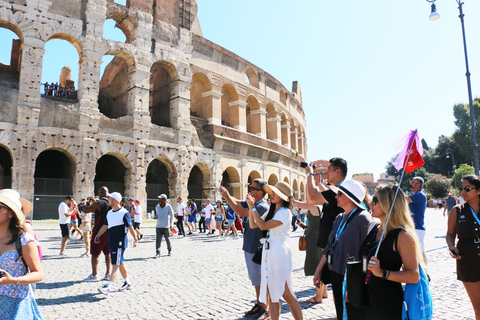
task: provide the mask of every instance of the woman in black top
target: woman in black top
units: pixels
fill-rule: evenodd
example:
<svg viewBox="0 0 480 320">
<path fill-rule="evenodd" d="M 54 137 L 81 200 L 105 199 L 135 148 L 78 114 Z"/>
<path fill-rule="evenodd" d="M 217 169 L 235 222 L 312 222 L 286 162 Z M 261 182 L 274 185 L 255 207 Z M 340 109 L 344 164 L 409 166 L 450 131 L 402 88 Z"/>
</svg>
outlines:
<svg viewBox="0 0 480 320">
<path fill-rule="evenodd" d="M 378 188 L 371 202 L 372 217 L 380 219 L 380 225 L 368 235 L 364 244 L 363 253 L 364 257 L 371 258 L 367 268 L 372 272 L 367 286 L 368 290 L 369 302 L 366 312 L 366 319 L 373 319 L 377 320 L 386 319 L 390 320 L 401 319 L 402 315 L 403 297 L 402 283 L 417 283 L 419 279 L 418 262 L 423 264 L 422 255 L 416 235 L 413 221 L 410 214 L 407 201 L 403 192 L 399 190 L 388 222 L 386 221 L 398 186 L 394 185 L 386 185 Z M 376 258 L 374 255 L 384 228 L 386 231 Z"/>
<path fill-rule="evenodd" d="M 479 229 L 480 193 L 480 178 L 475 175 L 467 175 L 462 179 L 461 196 L 465 199 L 465 204 L 460 204 L 452 208 L 448 220 L 448 228 L 446 238 L 447 245 L 453 258 L 457 259 L 457 278 L 462 281 L 471 301 L 475 314 L 476 320 L 480 319 L 480 233 Z M 455 240 L 457 236 L 459 240 L 455 246 Z"/>
</svg>

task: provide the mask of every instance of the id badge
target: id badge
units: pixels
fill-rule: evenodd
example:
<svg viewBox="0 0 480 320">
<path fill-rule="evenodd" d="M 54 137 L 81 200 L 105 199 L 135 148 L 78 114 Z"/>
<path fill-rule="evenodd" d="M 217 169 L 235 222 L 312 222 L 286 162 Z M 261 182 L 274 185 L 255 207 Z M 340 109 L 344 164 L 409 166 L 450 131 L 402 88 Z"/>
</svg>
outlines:
<svg viewBox="0 0 480 320">
<path fill-rule="evenodd" d="M 369 258 L 367 256 L 363 256 L 362 263 L 362 269 L 364 273 L 367 273 L 368 272 L 368 268 Z"/>
<path fill-rule="evenodd" d="M 330 254 L 328 254 L 327 257 L 327 263 L 330 264 L 332 263 L 332 258 Z"/>
<path fill-rule="evenodd" d="M 269 250 L 269 243 L 267 240 L 264 245 L 264 249 L 267 250 Z"/>
</svg>

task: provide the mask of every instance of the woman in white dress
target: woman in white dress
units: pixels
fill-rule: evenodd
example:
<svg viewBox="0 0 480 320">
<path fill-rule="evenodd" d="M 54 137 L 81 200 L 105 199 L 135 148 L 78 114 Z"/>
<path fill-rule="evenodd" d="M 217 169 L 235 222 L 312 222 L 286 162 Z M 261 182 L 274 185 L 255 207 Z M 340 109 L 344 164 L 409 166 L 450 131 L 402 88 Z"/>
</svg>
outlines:
<svg viewBox="0 0 480 320">
<path fill-rule="evenodd" d="M 248 194 L 246 199 L 249 209 L 249 220 L 250 228 L 260 228 L 262 231 L 262 238 L 263 248 L 261 266 L 261 273 L 260 302 L 268 304 L 271 320 L 279 319 L 281 308 L 279 301 L 281 297 L 286 301 L 290 308 L 291 313 L 294 319 L 303 319 L 301 308 L 294 293 L 292 281 L 292 256 L 287 241 L 290 236 L 290 230 L 292 213 L 289 208 L 290 204 L 288 200 L 291 195 L 291 188 L 284 182 L 279 182 L 274 186 L 266 185 L 262 188 L 270 195 L 271 201 L 270 209 L 262 218 L 255 209 L 253 197 Z"/>
</svg>

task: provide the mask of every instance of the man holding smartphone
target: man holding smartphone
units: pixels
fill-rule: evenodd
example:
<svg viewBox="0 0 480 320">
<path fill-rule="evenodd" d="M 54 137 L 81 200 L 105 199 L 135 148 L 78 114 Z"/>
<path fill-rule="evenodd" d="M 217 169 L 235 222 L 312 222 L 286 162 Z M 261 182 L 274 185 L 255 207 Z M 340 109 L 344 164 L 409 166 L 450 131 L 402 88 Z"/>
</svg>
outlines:
<svg viewBox="0 0 480 320">
<path fill-rule="evenodd" d="M 252 259 L 260 244 L 261 232 L 260 228 L 250 229 L 248 222 L 245 227 L 243 239 L 243 249 L 249 278 L 253 286 L 255 287 L 257 303 L 253 307 L 253 308 L 245 313 L 246 316 L 252 316 L 256 318 L 263 316 L 267 311 L 267 306 L 264 304 L 259 302 L 259 298 L 261 281 L 261 266 L 253 262 Z M 254 198 L 255 204 L 255 209 L 261 217 L 269 210 L 269 206 L 264 198 L 265 192 L 262 187 L 268 184 L 266 180 L 262 179 L 255 179 L 248 188 L 249 194 Z M 249 217 L 249 210 L 246 201 L 239 200 L 231 196 L 227 190 L 222 185 L 219 190 L 220 194 L 237 215 L 241 217 Z"/>
</svg>

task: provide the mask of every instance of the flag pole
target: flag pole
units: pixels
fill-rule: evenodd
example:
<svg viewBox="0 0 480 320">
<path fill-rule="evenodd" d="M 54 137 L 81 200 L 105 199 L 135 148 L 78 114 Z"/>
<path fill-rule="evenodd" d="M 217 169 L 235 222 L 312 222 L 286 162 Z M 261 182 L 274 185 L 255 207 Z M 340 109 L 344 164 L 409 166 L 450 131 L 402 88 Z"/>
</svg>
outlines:
<svg viewBox="0 0 480 320">
<path fill-rule="evenodd" d="M 405 171 L 413 146 L 413 144 L 417 135 L 417 129 L 416 129 L 411 139 L 410 145 L 408 149 L 407 156 L 406 160 L 403 166 L 403 170 L 400 179 L 397 190 L 396 191 L 386 220 L 385 225 L 382 231 L 382 234 L 379 240 L 374 256 L 377 257 L 379 249 L 385 233 L 386 229 L 386 225 L 387 225 L 396 199 L 402 182 Z M 368 283 L 371 273 L 371 271 L 369 270 L 366 277 L 365 282 L 366 283 Z"/>
</svg>

